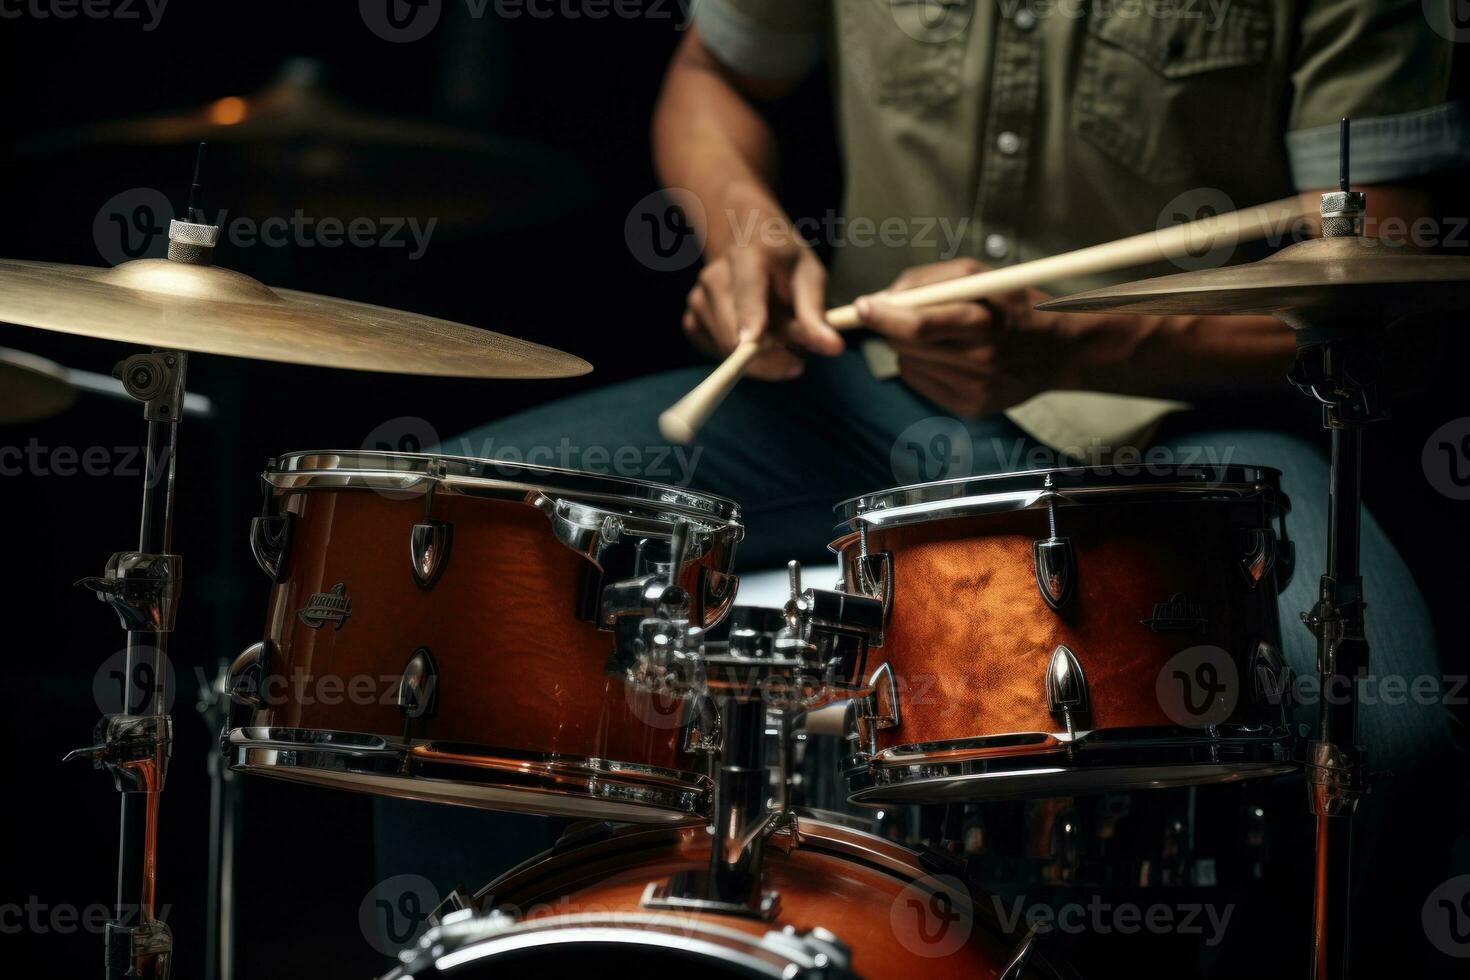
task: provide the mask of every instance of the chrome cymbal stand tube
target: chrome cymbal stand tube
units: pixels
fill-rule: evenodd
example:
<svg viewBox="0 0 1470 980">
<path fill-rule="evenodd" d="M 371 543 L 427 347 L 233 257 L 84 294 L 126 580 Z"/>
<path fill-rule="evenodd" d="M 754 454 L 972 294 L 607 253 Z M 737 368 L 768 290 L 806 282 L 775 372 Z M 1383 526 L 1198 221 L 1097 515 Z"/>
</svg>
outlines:
<svg viewBox="0 0 1470 980">
<path fill-rule="evenodd" d="M 130 977 L 167 980 L 172 962 L 172 935 L 166 923 L 154 917 L 159 804 L 171 753 L 172 721 L 166 710 L 167 645 L 174 626 L 181 583 L 181 558 L 171 551 L 177 426 L 184 413 L 187 357 L 183 351 L 163 350 L 131 355 L 113 369 L 130 396 L 144 404 L 147 438 L 138 549 L 113 554 L 102 576 L 79 581 L 115 610 L 126 633 L 125 699 L 122 713 L 105 715 L 97 726 L 93 745 L 68 754 L 67 759 L 84 758 L 109 771 L 121 796 L 116 900 L 113 919 L 105 926 L 105 976 L 110 980 Z M 220 228 L 203 223 L 199 178 L 205 149 L 200 145 L 187 220 L 170 222 L 168 259 L 188 264 L 209 264 Z M 135 703 L 128 697 L 134 684 L 141 690 Z"/>
<path fill-rule="evenodd" d="M 1313 980 L 1342 980 L 1350 975 L 1349 933 L 1354 815 L 1360 799 L 1368 792 L 1367 751 L 1360 738 L 1357 683 L 1368 673 L 1369 650 L 1364 631 L 1364 600 L 1360 561 L 1362 428 L 1386 416 L 1375 382 L 1377 357 L 1372 348 L 1371 330 L 1383 324 L 1350 324 L 1300 330 L 1291 381 L 1323 404 L 1324 425 L 1332 436 L 1326 565 L 1316 605 L 1301 617 L 1317 639 L 1321 713 L 1318 737 L 1309 744 L 1306 768 L 1310 810 L 1316 820 L 1314 898 L 1310 975 Z M 1343 120 L 1341 190 L 1322 196 L 1323 237 L 1362 235 L 1366 196 L 1348 189 L 1349 122 Z"/>
</svg>

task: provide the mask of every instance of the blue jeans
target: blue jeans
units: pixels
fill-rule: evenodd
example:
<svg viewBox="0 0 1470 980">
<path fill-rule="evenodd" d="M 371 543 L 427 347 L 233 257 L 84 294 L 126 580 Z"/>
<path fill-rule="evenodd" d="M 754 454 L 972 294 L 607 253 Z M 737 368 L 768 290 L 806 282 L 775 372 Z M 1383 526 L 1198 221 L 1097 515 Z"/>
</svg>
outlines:
<svg viewBox="0 0 1470 980">
<path fill-rule="evenodd" d="M 676 452 L 657 433 L 656 416 L 705 376 L 702 368 L 645 377 L 542 406 L 443 443 L 440 451 L 566 465 L 693 487 L 730 497 L 741 504 L 748 533 L 738 561 L 743 569 L 775 568 L 794 557 L 806 562 L 831 561 L 826 549 L 835 525 L 834 504 L 846 498 L 894 486 L 949 477 L 1055 465 L 1056 457 L 1003 416 L 963 421 L 952 418 L 896 380 L 876 381 L 855 352 L 832 360 L 814 359 L 802 381 L 782 385 L 748 381 L 736 387 L 691 448 Z M 1362 549 L 1373 674 L 1403 676 L 1418 696 L 1378 696 L 1361 713 L 1372 768 L 1394 774 L 1364 804 L 1357 837 L 1361 884 L 1356 934 L 1380 933 L 1403 964 L 1405 928 L 1411 945 L 1424 946 L 1417 910 L 1448 864 L 1449 816 L 1433 780 L 1453 759 L 1448 712 L 1438 694 L 1442 670 L 1428 610 L 1404 562 L 1371 515 L 1364 518 Z M 1180 460 L 1269 466 L 1282 471 L 1282 487 L 1293 503 L 1288 525 L 1297 549 L 1297 572 L 1280 599 L 1285 658 L 1299 675 L 1315 676 L 1315 640 L 1298 619 L 1315 601 L 1326 548 L 1327 461 L 1321 448 L 1286 435 L 1251 430 L 1176 431 L 1162 434 L 1155 448 Z M 1311 726 L 1316 711 L 1306 706 L 1298 721 Z M 1310 902 L 1309 883 L 1303 881 L 1302 902 Z"/>
</svg>

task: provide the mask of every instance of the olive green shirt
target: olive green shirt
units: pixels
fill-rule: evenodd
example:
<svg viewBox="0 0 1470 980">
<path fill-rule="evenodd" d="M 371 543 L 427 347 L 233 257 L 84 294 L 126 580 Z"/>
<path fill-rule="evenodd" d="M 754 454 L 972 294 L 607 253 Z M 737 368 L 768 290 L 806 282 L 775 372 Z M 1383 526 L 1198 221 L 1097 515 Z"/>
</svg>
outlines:
<svg viewBox="0 0 1470 980">
<path fill-rule="evenodd" d="M 996 266 L 1026 261 L 1315 188 L 1336 185 L 1339 118 L 1353 116 L 1353 180 L 1385 184 L 1470 162 L 1470 127 L 1460 104 L 1449 101 L 1454 31 L 1427 21 L 1422 0 L 696 0 L 694 21 L 711 52 L 738 72 L 771 79 L 798 78 L 827 57 L 835 80 L 838 128 L 846 166 L 842 221 L 817 230 L 834 246 L 830 298 L 837 303 L 883 287 L 907 267 L 967 255 Z M 1133 269 L 1115 276 L 1049 284 L 1057 295 L 1196 265 Z M 1035 433 L 1057 446 L 1056 436 L 1087 436 L 1085 425 L 1076 433 Z M 1083 414 L 1100 418 L 1095 398 Z M 1224 265 L 1227 255 L 1199 259 Z"/>
</svg>

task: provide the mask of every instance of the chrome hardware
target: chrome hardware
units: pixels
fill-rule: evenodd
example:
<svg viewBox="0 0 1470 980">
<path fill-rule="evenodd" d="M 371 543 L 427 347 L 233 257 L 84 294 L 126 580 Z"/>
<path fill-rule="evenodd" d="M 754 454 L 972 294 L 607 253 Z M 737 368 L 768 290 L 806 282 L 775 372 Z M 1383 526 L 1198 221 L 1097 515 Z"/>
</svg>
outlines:
<svg viewBox="0 0 1470 980">
<path fill-rule="evenodd" d="M 723 899 L 712 889 L 709 873 L 703 869 L 692 869 L 676 872 L 662 882 L 648 882 L 640 901 L 642 908 L 662 909 L 748 916 L 768 921 L 774 917 L 779 904 L 779 894 L 773 891 L 755 891 L 750 902 L 739 899 Z"/>
<path fill-rule="evenodd" d="M 1083 669 L 1076 655 L 1065 645 L 1057 645 L 1051 657 L 1047 668 L 1045 684 L 1049 712 L 1064 723 L 1069 737 L 1076 738 L 1076 720 L 1089 713 L 1089 692 Z"/>
<path fill-rule="evenodd" d="M 333 623 L 336 630 L 340 631 L 351 616 L 351 599 L 347 596 L 345 583 L 339 582 L 326 592 L 313 593 L 309 598 L 307 605 L 298 611 L 297 615 L 301 622 L 311 629 L 316 630 L 328 623 Z"/>
<path fill-rule="evenodd" d="M 1279 650 L 1268 641 L 1262 640 L 1254 645 L 1249 663 L 1248 670 L 1252 685 L 1252 698 L 1255 703 L 1267 702 L 1288 707 L 1294 705 L 1294 676 L 1292 670 L 1285 662 Z"/>
<path fill-rule="evenodd" d="M 121 381 L 127 393 L 135 399 L 144 403 L 144 417 L 149 422 L 177 422 L 183 415 L 186 357 L 177 351 L 159 350 L 133 355 L 117 363 L 112 370 L 112 376 Z"/>
<path fill-rule="evenodd" d="M 448 522 L 426 519 L 412 526 L 410 541 L 410 557 L 412 574 L 417 585 L 425 591 L 432 589 L 442 574 L 448 562 L 453 536 L 453 525 Z"/>
<path fill-rule="evenodd" d="M 997 980 L 1021 980 L 1036 946 L 1039 926 L 1034 922 L 1011 956 Z"/>
<path fill-rule="evenodd" d="M 285 581 L 285 566 L 295 528 L 296 516 L 288 512 L 277 515 L 263 515 L 252 519 L 249 538 L 251 551 L 261 569 L 274 584 Z"/>
<path fill-rule="evenodd" d="M 1238 555 L 1238 566 L 1247 585 L 1252 589 L 1256 588 L 1272 574 L 1276 559 L 1276 537 L 1272 528 L 1252 528 L 1239 531 Z"/>
<path fill-rule="evenodd" d="M 261 640 L 251 645 L 239 654 L 231 664 L 226 675 L 226 692 L 235 704 L 257 709 L 264 705 L 263 686 L 271 658 L 272 647 L 269 640 Z"/>
<path fill-rule="evenodd" d="M 150 980 L 167 980 L 171 973 L 173 942 L 171 931 L 164 921 L 150 917 L 139 925 L 127 926 L 115 921 L 106 923 L 104 933 L 106 963 L 105 977 L 135 977 Z"/>
<path fill-rule="evenodd" d="M 475 898 L 462 887 L 454 887 L 445 897 L 428 915 L 427 924 L 431 927 L 439 925 L 457 913 L 463 913 L 468 909 L 472 915 L 476 907 Z"/>
<path fill-rule="evenodd" d="M 1154 604 L 1152 617 L 1139 622 L 1154 633 L 1184 632 L 1204 632 L 1208 625 L 1207 610 L 1205 604 L 1190 602 L 1183 593 L 1174 593 L 1168 601 Z"/>
<path fill-rule="evenodd" d="M 84 578 L 75 583 L 96 593 L 99 599 L 112 607 L 125 630 L 161 633 L 173 631 L 175 609 L 181 585 L 181 559 L 178 555 L 131 552 L 117 552 L 107 562 L 103 576 Z"/>
<path fill-rule="evenodd" d="M 438 684 L 439 678 L 436 664 L 428 648 L 420 646 L 410 657 L 401 674 L 395 703 L 408 720 L 434 717 L 437 706 Z"/>
<path fill-rule="evenodd" d="M 119 791 L 132 792 L 161 789 L 166 774 L 171 753 L 172 721 L 168 715 L 139 715 L 113 714 L 102 717 L 94 731 L 94 744 L 68 753 L 62 760 L 89 759 L 96 769 L 109 769 Z"/>
<path fill-rule="evenodd" d="M 683 747 L 686 752 L 706 754 L 719 753 L 721 746 L 721 729 L 719 713 L 715 702 L 706 695 L 696 695 L 689 703 L 688 713 L 683 735 Z"/>
<path fill-rule="evenodd" d="M 1308 757 L 1305 769 L 1311 812 L 1318 817 L 1337 817 L 1349 814 L 1355 810 L 1358 801 L 1366 791 L 1361 771 L 1341 748 L 1329 742 L 1314 740 L 1308 745 Z"/>
<path fill-rule="evenodd" d="M 870 553 L 868 543 L 868 523 L 859 521 L 859 553 L 854 571 L 855 584 L 860 594 L 881 602 L 884 624 L 892 607 L 894 590 L 893 557 L 891 552 Z"/>
<path fill-rule="evenodd" d="M 857 747 L 849 761 L 851 765 L 861 765 L 878 754 L 876 736 L 877 730 L 899 727 L 902 721 L 900 703 L 896 681 L 889 663 L 885 662 L 876 668 L 868 680 L 864 692 L 853 698 L 852 705 Z"/>
<path fill-rule="evenodd" d="M 1048 538 L 1034 541 L 1033 546 L 1033 566 L 1038 589 L 1043 598 L 1052 609 L 1058 611 L 1068 603 L 1075 589 L 1077 574 L 1076 556 L 1070 539 L 1057 536 L 1056 494 L 1052 477 L 1049 473 L 1045 478 L 1043 496 L 1047 512 Z"/>
</svg>

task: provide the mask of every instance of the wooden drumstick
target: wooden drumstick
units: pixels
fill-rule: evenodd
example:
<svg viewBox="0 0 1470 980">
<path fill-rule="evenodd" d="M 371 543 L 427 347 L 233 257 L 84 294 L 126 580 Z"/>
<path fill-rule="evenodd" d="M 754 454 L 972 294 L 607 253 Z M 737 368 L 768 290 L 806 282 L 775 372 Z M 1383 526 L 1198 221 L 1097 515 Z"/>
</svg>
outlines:
<svg viewBox="0 0 1470 980">
<path fill-rule="evenodd" d="M 955 302 L 970 302 L 1014 290 L 1037 287 L 1056 280 L 1115 271 L 1283 233 L 1291 221 L 1316 211 L 1302 196 L 1291 198 L 1012 266 L 885 295 L 886 301 L 902 307 L 915 308 Z M 686 445 L 738 381 L 758 353 L 773 341 L 741 342 L 706 379 L 658 417 L 661 434 L 670 441 Z M 825 320 L 837 330 L 861 326 L 854 304 L 828 310 Z"/>
</svg>

